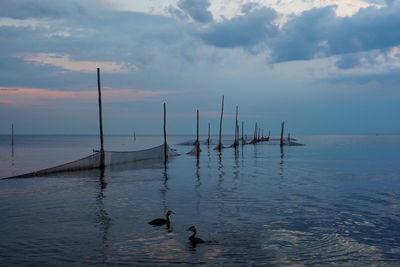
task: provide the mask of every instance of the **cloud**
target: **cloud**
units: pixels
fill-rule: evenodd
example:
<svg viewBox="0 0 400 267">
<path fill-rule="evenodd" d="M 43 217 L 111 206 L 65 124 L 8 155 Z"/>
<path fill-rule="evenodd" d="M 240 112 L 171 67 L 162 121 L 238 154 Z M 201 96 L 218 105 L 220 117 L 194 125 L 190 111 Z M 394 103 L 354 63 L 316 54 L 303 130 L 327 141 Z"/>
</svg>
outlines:
<svg viewBox="0 0 400 267">
<path fill-rule="evenodd" d="M 62 101 L 69 100 L 76 103 L 97 103 L 97 89 L 78 91 L 68 91 L 52 90 L 40 88 L 28 88 L 8 87 L 0 86 L 0 104 L 15 105 L 45 105 L 54 103 L 55 100 Z M 105 86 L 102 90 L 103 103 L 118 103 L 125 102 L 148 101 L 159 101 L 162 96 L 179 93 L 175 91 L 147 90 L 135 89 L 113 89 Z"/>
<path fill-rule="evenodd" d="M 70 59 L 70 55 L 58 55 L 54 53 L 41 53 L 30 57 L 25 57 L 24 60 L 28 62 L 34 62 L 40 64 L 45 64 L 63 68 L 63 69 L 72 71 L 81 72 L 94 72 L 97 68 L 101 68 L 101 72 L 115 73 L 128 72 L 137 70 L 137 67 L 131 63 L 129 66 L 121 64 L 115 62 L 105 61 L 78 61 Z"/>
<path fill-rule="evenodd" d="M 361 59 L 359 55 L 357 54 L 345 54 L 340 56 L 339 57 L 339 58 L 337 62 L 336 61 L 336 66 L 341 69 L 350 69 L 359 66 L 361 63 Z"/>
<path fill-rule="evenodd" d="M 252 12 L 247 13 L 241 16 L 236 17 L 230 20 L 226 20 L 222 22 L 213 24 L 205 30 L 199 33 L 199 37 L 207 44 L 223 48 L 244 47 L 246 48 L 253 47 L 265 42 L 269 38 L 274 37 L 278 32 L 278 27 L 273 22 L 278 16 L 274 10 L 269 8 L 259 8 Z"/>
<path fill-rule="evenodd" d="M 335 64 L 338 70 L 333 73 L 330 73 L 324 80 L 336 83 L 353 83 L 365 84 L 373 82 L 391 86 L 399 83 L 400 59 L 400 47 L 392 47 L 394 48 L 379 50 L 374 50 L 366 52 L 360 52 L 349 54 L 337 55 Z"/>
<path fill-rule="evenodd" d="M 299 15 L 293 15 L 289 17 L 287 22 L 279 28 L 274 22 L 279 16 L 275 10 L 267 8 L 257 8 L 244 6 L 243 10 L 247 12 L 230 20 L 226 20 L 211 25 L 199 34 L 204 43 L 217 47 L 229 48 L 238 47 L 253 52 L 253 48 L 262 47 L 264 48 L 255 50 L 261 53 L 268 51 L 269 55 L 268 61 L 272 63 L 300 60 L 308 60 L 320 57 L 326 57 L 342 54 L 389 48 L 400 44 L 400 3 L 396 4 L 392 3 L 391 6 L 379 8 L 373 6 L 362 8 L 351 17 L 338 17 L 336 11 L 336 6 L 331 6 L 311 9 L 303 12 Z"/>
<path fill-rule="evenodd" d="M 348 53 L 361 52 L 377 49 L 383 49 L 398 45 L 400 44 L 400 15 L 399 17 L 400 7 L 398 4 L 395 8 L 382 8 L 370 7 L 360 9 L 357 13 L 350 17 L 337 17 L 335 13 L 335 6 L 315 9 L 304 12 L 299 16 L 294 18 L 283 26 L 280 36 L 270 44 L 273 52 L 272 57 L 272 61 L 277 62 L 296 60 L 306 60 L 318 57 L 324 57 Z"/>
<path fill-rule="evenodd" d="M 19 18 L 17 19 L 26 18 L 43 18 L 48 17 L 57 18 L 74 15 L 82 15 L 86 12 L 84 7 L 77 1 L 64 1 L 42 0 L 2 0 L 0 3 L 0 17 Z"/>
<path fill-rule="evenodd" d="M 212 22 L 213 18 L 212 13 L 208 10 L 211 5 L 210 1 L 208 0 L 179 0 L 178 3 L 178 7 L 191 17 L 194 20 L 198 22 L 205 23 Z"/>
</svg>

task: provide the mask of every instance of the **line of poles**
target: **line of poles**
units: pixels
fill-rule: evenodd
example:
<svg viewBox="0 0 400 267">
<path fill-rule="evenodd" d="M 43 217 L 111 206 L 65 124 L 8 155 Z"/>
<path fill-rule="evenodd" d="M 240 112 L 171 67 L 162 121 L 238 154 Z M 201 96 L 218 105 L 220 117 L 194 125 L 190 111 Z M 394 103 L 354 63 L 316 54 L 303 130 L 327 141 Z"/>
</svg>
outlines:
<svg viewBox="0 0 400 267">
<path fill-rule="evenodd" d="M 100 68 L 97 68 L 98 97 L 99 113 L 99 120 L 100 142 L 100 146 L 101 160 L 100 167 L 104 167 L 104 143 L 103 134 L 102 111 L 101 86 L 100 77 Z M 256 122 L 255 127 L 254 136 L 250 144 L 255 144 L 259 142 L 266 141 L 270 141 L 270 130 L 268 136 L 269 137 L 264 137 L 264 131 L 258 127 L 258 125 Z M 222 96 L 222 100 L 220 121 L 219 136 L 218 145 L 213 149 L 220 151 L 224 148 L 222 142 L 222 125 L 224 109 L 224 96 Z M 164 103 L 164 125 L 163 129 L 164 139 L 164 161 L 167 162 L 168 156 L 168 149 L 166 133 L 166 103 Z M 239 143 L 239 133 L 238 110 L 238 106 L 236 106 L 235 132 L 234 141 L 232 147 L 238 147 Z M 196 139 L 195 146 L 197 150 L 197 155 L 200 151 L 199 132 L 199 110 L 197 110 L 197 124 Z M 284 122 L 281 123 L 281 129 L 280 146 L 284 145 L 283 137 L 284 131 Z M 244 135 L 244 121 L 242 121 L 242 138 L 241 136 L 242 146 L 246 141 Z M 210 123 L 208 123 L 208 132 L 207 145 L 210 145 Z M 14 145 L 14 126 L 12 123 L 12 145 Z M 290 142 L 290 133 L 287 138 Z"/>
<path fill-rule="evenodd" d="M 254 144 L 265 141 L 270 141 L 270 137 L 271 131 L 269 131 L 268 136 L 264 137 L 264 129 L 259 128 L 257 123 L 255 123 L 254 137 L 248 144 Z M 219 136 L 217 146 L 213 149 L 219 151 L 224 148 L 222 141 L 222 125 L 224 109 L 224 96 L 222 96 L 222 100 L 220 121 Z M 235 128 L 234 137 L 234 141 L 231 147 L 237 148 L 239 145 L 240 136 L 238 116 L 238 106 L 236 106 Z M 197 154 L 201 151 L 199 145 L 199 110 L 197 110 L 197 131 L 196 140 L 194 144 Z M 284 146 L 284 122 L 282 122 L 281 127 L 280 146 Z M 242 132 L 241 141 L 242 145 L 246 144 L 246 141 L 244 133 L 244 122 L 242 119 Z M 210 123 L 208 123 L 208 132 L 207 143 L 208 147 L 211 144 L 210 139 Z M 288 140 L 290 143 L 290 132 L 288 135 Z"/>
</svg>

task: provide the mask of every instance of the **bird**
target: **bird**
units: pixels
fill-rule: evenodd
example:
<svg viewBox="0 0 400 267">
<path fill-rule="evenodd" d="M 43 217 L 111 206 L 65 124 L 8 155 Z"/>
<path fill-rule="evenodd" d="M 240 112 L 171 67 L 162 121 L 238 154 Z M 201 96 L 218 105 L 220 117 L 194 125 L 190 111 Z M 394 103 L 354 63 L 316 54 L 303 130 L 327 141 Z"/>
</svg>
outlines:
<svg viewBox="0 0 400 267">
<path fill-rule="evenodd" d="M 168 210 L 166 214 L 166 219 L 162 218 L 158 218 L 153 220 L 149 222 L 147 222 L 151 225 L 157 226 L 161 226 L 165 224 L 167 224 L 167 228 L 168 226 L 169 228 L 170 222 L 169 216 L 172 214 L 175 214 L 175 212 Z"/>
<path fill-rule="evenodd" d="M 191 231 L 194 233 L 188 238 L 192 245 L 193 246 L 195 246 L 200 243 L 205 243 L 205 241 L 200 238 L 197 238 L 196 236 L 197 232 L 197 228 L 196 230 L 195 226 L 193 226 L 189 227 L 186 231 Z"/>
</svg>

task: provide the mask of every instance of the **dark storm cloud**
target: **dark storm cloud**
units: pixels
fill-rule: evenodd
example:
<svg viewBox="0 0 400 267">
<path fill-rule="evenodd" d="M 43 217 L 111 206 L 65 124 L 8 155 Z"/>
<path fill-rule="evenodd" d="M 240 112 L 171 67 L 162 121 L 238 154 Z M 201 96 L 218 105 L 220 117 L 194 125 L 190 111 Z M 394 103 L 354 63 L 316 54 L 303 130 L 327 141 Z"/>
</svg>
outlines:
<svg viewBox="0 0 400 267">
<path fill-rule="evenodd" d="M 204 23 L 211 22 L 213 21 L 213 17 L 211 13 L 208 9 L 211 5 L 210 1 L 208 0 L 179 0 L 178 3 L 178 7 L 181 9 L 194 20 L 198 22 Z"/>
<path fill-rule="evenodd" d="M 400 4 L 392 4 L 391 6 L 382 8 L 370 7 L 361 9 L 351 17 L 338 17 L 335 12 L 336 7 L 332 6 L 321 8 L 314 8 L 299 15 L 290 17 L 280 30 L 272 22 L 278 16 L 274 10 L 263 8 L 256 9 L 241 16 L 212 25 L 199 35 L 205 43 L 218 47 L 242 47 L 248 50 L 249 46 L 255 46 L 264 45 L 270 52 L 270 62 L 281 62 L 297 60 L 306 60 L 318 57 L 324 57 L 346 53 L 353 53 L 385 48 L 400 45 Z"/>
<path fill-rule="evenodd" d="M 267 8 L 261 8 L 245 15 L 236 17 L 230 20 L 226 20 L 222 22 L 214 24 L 204 31 L 199 34 L 200 38 L 206 43 L 218 47 L 226 48 L 239 47 L 244 47 L 248 48 L 266 42 L 268 38 L 275 37 L 278 32 L 278 27 L 271 22 L 277 18 L 277 14 L 273 9 Z"/>
<path fill-rule="evenodd" d="M 0 3 L 0 17 L 7 17 L 20 19 L 29 18 L 55 17 L 54 18 L 85 13 L 84 6 L 80 5 L 78 1 L 65 1 L 43 0 L 2 0 Z"/>
</svg>

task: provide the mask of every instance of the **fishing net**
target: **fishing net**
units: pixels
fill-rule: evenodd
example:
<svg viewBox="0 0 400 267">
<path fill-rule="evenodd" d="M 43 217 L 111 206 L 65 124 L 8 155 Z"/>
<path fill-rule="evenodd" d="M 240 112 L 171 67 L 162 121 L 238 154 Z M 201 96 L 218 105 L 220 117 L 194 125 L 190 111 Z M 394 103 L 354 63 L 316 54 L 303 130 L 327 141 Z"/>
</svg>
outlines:
<svg viewBox="0 0 400 267">
<path fill-rule="evenodd" d="M 108 167 L 137 162 L 146 161 L 147 163 L 151 161 L 156 162 L 162 162 L 165 160 L 164 145 L 161 145 L 156 147 L 144 150 L 136 151 L 129 151 L 125 152 L 115 151 L 104 151 L 104 167 Z M 75 161 L 50 168 L 26 174 L 21 175 L 14 177 L 27 177 L 44 175 L 56 173 L 79 171 L 100 168 L 102 157 L 101 151 L 81 159 Z M 180 154 L 177 153 L 168 146 L 167 147 L 167 156 L 170 157 L 178 156 Z"/>
<path fill-rule="evenodd" d="M 201 152 L 200 145 L 200 144 L 197 140 L 194 145 L 194 148 L 186 154 L 195 155 L 199 155 L 199 153 Z"/>
</svg>

